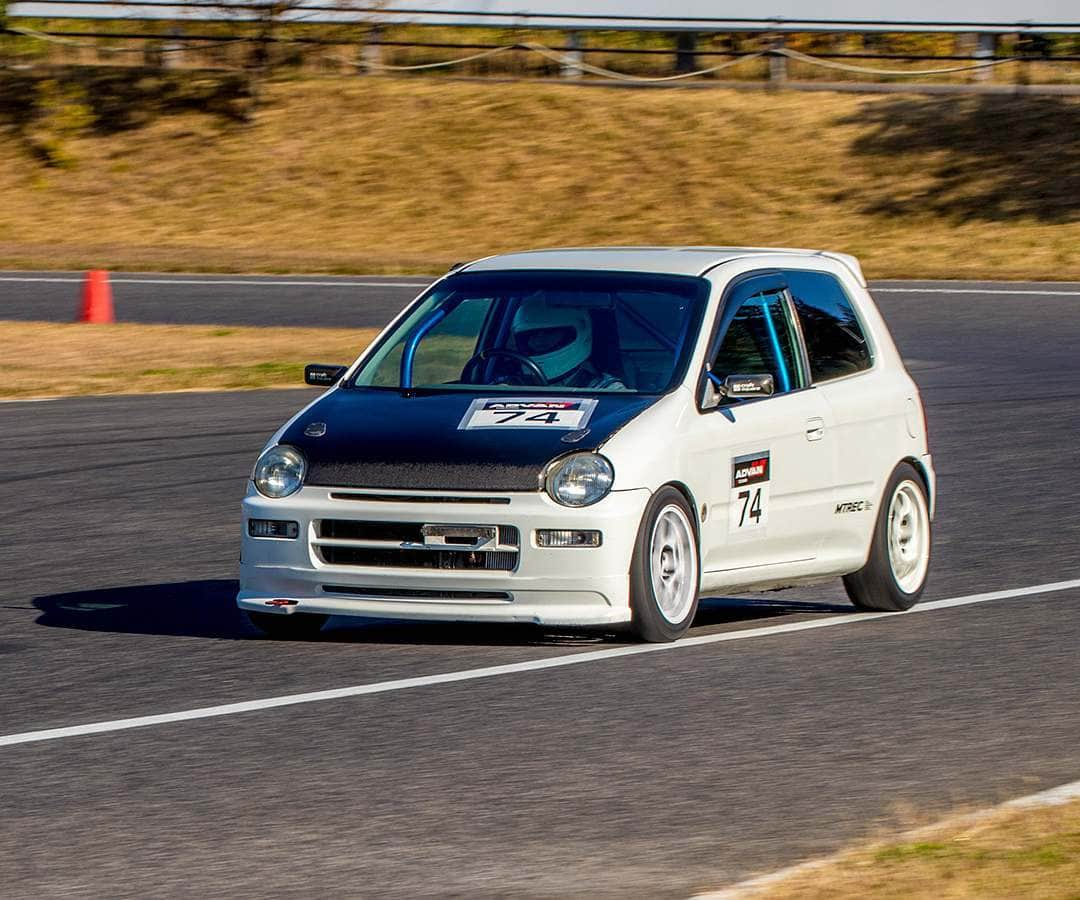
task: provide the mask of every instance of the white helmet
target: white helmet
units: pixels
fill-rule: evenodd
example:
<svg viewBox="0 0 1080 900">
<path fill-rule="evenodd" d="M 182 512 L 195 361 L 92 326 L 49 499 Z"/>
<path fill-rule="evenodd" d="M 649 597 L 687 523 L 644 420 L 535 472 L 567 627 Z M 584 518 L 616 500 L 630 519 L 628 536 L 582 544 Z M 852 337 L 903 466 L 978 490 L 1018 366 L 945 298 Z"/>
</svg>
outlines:
<svg viewBox="0 0 1080 900">
<path fill-rule="evenodd" d="M 513 348 L 534 361 L 548 380 L 555 380 L 567 374 L 587 360 L 592 350 L 592 323 L 588 310 L 573 307 L 551 306 L 536 297 L 524 299 L 515 316 L 512 328 Z"/>
</svg>

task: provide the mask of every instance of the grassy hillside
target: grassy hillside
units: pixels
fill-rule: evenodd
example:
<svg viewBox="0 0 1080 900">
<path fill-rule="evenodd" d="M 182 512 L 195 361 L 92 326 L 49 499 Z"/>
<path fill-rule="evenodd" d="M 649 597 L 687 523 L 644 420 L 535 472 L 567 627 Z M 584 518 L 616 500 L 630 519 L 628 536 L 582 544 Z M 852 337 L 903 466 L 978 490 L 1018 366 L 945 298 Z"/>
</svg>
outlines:
<svg viewBox="0 0 1080 900">
<path fill-rule="evenodd" d="M 27 86 L 0 88 L 0 266 L 323 271 L 433 271 L 454 260 L 522 247 L 608 243 L 752 244 L 825 247 L 858 253 L 872 276 L 1080 278 L 1080 99 L 898 96 L 586 88 L 538 84 L 487 84 L 365 78 L 281 82 L 266 86 L 259 109 L 244 123 L 241 99 L 227 98 L 204 76 L 187 94 L 130 69 L 107 84 L 58 78 L 32 86 L 48 102 L 36 112 L 26 108 Z"/>
</svg>

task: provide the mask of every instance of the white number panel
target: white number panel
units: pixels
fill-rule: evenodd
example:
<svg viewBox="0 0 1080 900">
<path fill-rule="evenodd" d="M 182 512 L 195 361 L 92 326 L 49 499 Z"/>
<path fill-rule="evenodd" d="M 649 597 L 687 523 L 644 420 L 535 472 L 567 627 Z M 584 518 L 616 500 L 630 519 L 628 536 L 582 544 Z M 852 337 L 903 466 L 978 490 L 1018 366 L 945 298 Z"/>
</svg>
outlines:
<svg viewBox="0 0 1080 900">
<path fill-rule="evenodd" d="M 770 477 L 770 455 L 768 450 L 736 457 L 732 461 L 732 484 L 729 501 L 729 533 L 733 535 L 745 534 L 750 535 L 764 528 L 768 521 Z"/>
<path fill-rule="evenodd" d="M 479 398 L 473 401 L 459 424 L 458 429 L 497 428 L 543 428 L 577 430 L 586 426 L 598 403 L 597 399 L 534 398 L 511 397 L 507 398 Z"/>
</svg>

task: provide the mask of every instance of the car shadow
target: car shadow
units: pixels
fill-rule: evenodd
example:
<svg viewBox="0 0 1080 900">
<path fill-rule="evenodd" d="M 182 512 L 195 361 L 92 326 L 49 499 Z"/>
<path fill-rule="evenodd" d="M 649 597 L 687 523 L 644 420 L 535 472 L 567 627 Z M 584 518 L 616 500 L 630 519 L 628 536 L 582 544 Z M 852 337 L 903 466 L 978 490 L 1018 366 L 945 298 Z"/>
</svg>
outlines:
<svg viewBox="0 0 1080 900">
<path fill-rule="evenodd" d="M 35 622 L 44 626 L 103 632 L 230 639 L 250 638 L 257 633 L 235 604 L 238 581 L 219 579 L 116 587 L 37 596 L 32 603 L 42 613 Z"/>
<path fill-rule="evenodd" d="M 852 605 L 823 602 L 789 600 L 751 596 L 725 598 L 702 598 L 694 624 L 694 628 L 804 614 L 845 614 L 857 612 Z"/>
<path fill-rule="evenodd" d="M 41 626 L 125 634 L 139 634 L 234 640 L 268 639 L 249 623 L 246 616 L 234 605 L 238 584 L 236 580 L 212 579 L 107 588 L 38 596 L 32 603 L 41 613 L 36 622 Z M 543 628 L 530 624 L 434 623 L 336 617 L 311 641 L 366 644 L 445 645 L 574 645 L 632 639 L 625 634 L 600 632 L 593 629 Z M 851 606 L 742 597 L 702 599 L 695 623 L 695 628 L 768 619 L 806 613 L 830 614 L 854 612 Z"/>
</svg>

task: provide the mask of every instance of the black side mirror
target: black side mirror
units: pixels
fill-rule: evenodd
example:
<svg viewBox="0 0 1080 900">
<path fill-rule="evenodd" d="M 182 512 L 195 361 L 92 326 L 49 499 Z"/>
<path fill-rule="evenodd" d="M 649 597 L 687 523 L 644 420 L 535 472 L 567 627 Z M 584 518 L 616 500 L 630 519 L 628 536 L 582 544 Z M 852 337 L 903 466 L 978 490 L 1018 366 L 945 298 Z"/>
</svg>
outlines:
<svg viewBox="0 0 1080 900">
<path fill-rule="evenodd" d="M 305 366 L 304 379 L 306 384 L 321 387 L 329 387 L 335 385 L 347 371 L 347 366 L 319 364 L 309 364 Z"/>
<path fill-rule="evenodd" d="M 710 409 L 718 407 L 723 401 L 759 398 L 772 395 L 775 391 L 774 377 L 770 374 L 741 374 L 729 375 L 722 380 L 706 369 L 705 390 L 701 405 L 701 409 Z"/>
</svg>

